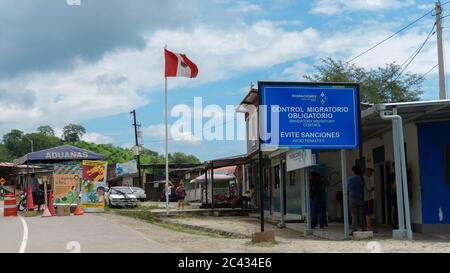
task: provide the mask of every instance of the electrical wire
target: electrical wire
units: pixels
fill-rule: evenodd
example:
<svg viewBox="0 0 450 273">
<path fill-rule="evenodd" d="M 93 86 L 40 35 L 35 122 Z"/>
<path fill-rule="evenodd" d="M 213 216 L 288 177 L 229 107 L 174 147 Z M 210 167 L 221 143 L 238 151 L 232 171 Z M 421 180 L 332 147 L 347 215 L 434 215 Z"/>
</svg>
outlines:
<svg viewBox="0 0 450 273">
<path fill-rule="evenodd" d="M 414 60 L 420 53 L 425 46 L 429 40 L 434 34 L 436 32 L 434 32 L 436 25 L 436 23 L 435 23 L 427 36 L 425 40 L 413 54 L 402 64 L 403 69 L 401 71 L 397 76 L 392 82 L 394 82 L 398 80 L 404 72 Z"/>
<path fill-rule="evenodd" d="M 435 9 L 433 8 L 427 12 L 404 27 L 397 31 L 392 34 L 366 50 L 352 58 L 346 62 L 344 63 L 346 64 L 350 63 L 362 56 L 366 54 L 374 49 L 392 38 L 396 36 L 405 30 L 409 28 L 427 16 L 431 14 L 432 16 Z M 450 3 L 450 1 L 448 1 L 440 5 L 442 7 Z M 440 18 L 442 19 L 446 17 L 450 16 L 450 15 L 446 15 L 446 16 Z"/>
<path fill-rule="evenodd" d="M 439 66 L 439 64 L 437 64 L 434 66 L 429 70 L 421 76 L 421 77 L 425 79 L 427 75 L 433 71 L 433 70 Z"/>
<path fill-rule="evenodd" d="M 397 31 L 392 34 L 366 50 L 356 56 L 345 62 L 347 64 L 352 62 L 362 56 L 366 54 L 374 49 L 392 38 L 396 36 L 405 30 L 409 28 L 427 16 L 431 14 L 432 11 L 434 11 L 434 9 L 432 9 L 420 17 L 410 23 L 404 27 Z"/>
</svg>

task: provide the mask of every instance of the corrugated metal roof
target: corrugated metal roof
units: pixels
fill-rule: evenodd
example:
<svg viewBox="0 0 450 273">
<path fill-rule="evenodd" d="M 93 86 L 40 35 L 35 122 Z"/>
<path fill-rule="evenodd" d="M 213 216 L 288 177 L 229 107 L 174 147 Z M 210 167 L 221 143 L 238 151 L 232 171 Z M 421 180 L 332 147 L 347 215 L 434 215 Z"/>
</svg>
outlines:
<svg viewBox="0 0 450 273">
<path fill-rule="evenodd" d="M 0 167 L 7 168 L 12 168 L 23 169 L 27 168 L 27 166 L 27 165 L 15 165 L 14 163 L 6 162 L 0 162 Z M 39 166 L 35 166 L 29 165 L 31 166 L 28 166 L 30 168 L 38 169 L 42 169 L 43 168 Z"/>
<path fill-rule="evenodd" d="M 450 100 L 441 100 L 439 101 L 423 101 L 411 102 L 391 103 L 379 104 L 363 111 L 361 115 L 362 119 L 362 137 L 365 139 L 370 139 L 374 137 L 379 136 L 393 129 L 391 121 L 382 120 L 379 115 L 380 109 L 384 109 L 387 111 L 397 110 L 397 114 L 401 116 L 404 124 L 407 124 L 413 122 L 439 121 L 450 120 Z"/>
</svg>

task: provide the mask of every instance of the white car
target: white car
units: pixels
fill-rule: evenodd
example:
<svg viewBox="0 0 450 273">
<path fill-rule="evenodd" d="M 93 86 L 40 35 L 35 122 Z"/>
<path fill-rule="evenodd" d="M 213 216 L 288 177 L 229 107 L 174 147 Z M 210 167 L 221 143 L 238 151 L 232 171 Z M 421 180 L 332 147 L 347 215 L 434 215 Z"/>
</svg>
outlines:
<svg viewBox="0 0 450 273">
<path fill-rule="evenodd" d="M 131 187 L 131 188 L 133 192 L 140 201 L 143 202 L 147 200 L 147 197 L 145 192 L 142 188 L 138 187 Z"/>
<path fill-rule="evenodd" d="M 107 205 L 111 207 L 137 207 L 138 205 L 138 199 L 131 188 L 129 187 L 113 187 L 108 190 L 109 191 L 105 194 Z"/>
</svg>

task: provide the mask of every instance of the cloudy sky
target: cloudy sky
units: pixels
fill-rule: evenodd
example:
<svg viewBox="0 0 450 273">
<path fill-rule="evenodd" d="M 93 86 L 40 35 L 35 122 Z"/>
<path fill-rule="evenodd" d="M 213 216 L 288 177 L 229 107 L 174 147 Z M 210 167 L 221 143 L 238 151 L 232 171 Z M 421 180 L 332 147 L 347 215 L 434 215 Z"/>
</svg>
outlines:
<svg viewBox="0 0 450 273">
<path fill-rule="evenodd" d="M 321 58 L 330 57 L 347 60 L 434 8 L 432 0 L 284 0 L 242 1 L 220 0 L 128 0 L 81 0 L 79 5 L 68 5 L 67 0 L 0 0 L 0 135 L 14 128 L 32 133 L 39 125 L 48 124 L 58 129 L 69 123 L 77 123 L 85 126 L 88 132 L 84 140 L 100 143 L 110 143 L 128 148 L 133 143 L 133 131 L 130 110 L 136 109 L 144 132 L 143 144 L 152 150 L 163 152 L 163 105 L 164 99 L 163 48 L 166 44 L 170 50 L 186 53 L 199 67 L 200 73 L 198 79 L 169 79 L 169 106 L 181 105 L 192 109 L 195 97 L 203 97 L 203 106 L 216 105 L 224 109 L 226 105 L 236 105 L 241 101 L 251 83 L 260 80 L 303 80 L 303 75 L 312 71 Z M 402 63 L 423 43 L 435 20 L 431 14 L 411 28 L 355 61 L 358 65 L 373 68 L 392 62 Z M 203 160 L 245 153 L 245 143 L 241 141 L 200 141 L 186 132 L 184 141 L 171 141 L 170 150 L 195 154 Z M 437 64 L 435 35 L 408 69 L 416 73 L 425 73 Z M 437 70 L 433 70 L 426 79 L 424 100 L 438 98 Z M 448 47 L 450 34 L 444 21 L 444 37 Z M 222 127 L 229 129 L 231 123 L 223 120 Z M 443 7 L 445 14 L 450 9 L 450 4 Z M 242 129 L 242 122 L 235 127 Z"/>
</svg>

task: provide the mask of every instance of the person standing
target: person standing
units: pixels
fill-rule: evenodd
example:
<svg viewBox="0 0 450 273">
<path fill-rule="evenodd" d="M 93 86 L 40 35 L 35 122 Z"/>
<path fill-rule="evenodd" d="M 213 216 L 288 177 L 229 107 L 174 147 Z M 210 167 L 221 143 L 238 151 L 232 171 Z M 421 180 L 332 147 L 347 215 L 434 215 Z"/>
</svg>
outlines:
<svg viewBox="0 0 450 273">
<path fill-rule="evenodd" d="M 40 209 L 40 203 L 38 199 L 39 199 L 39 190 L 40 190 L 39 186 L 39 182 L 35 175 L 35 173 L 31 173 L 30 176 L 29 181 L 29 185 L 26 185 L 31 187 L 33 201 L 35 205 L 38 205 L 38 212 Z"/>
<path fill-rule="evenodd" d="M 319 219 L 319 215 L 323 201 L 322 188 L 322 184 L 320 180 L 320 174 L 318 174 L 318 173 L 314 171 L 310 173 L 309 183 L 310 181 L 310 200 L 311 228 L 315 229 L 319 223 L 320 221 L 320 227 L 324 229 L 324 224 L 321 217 Z"/>
<path fill-rule="evenodd" d="M 373 176 L 373 169 L 371 168 L 366 168 L 364 174 L 364 212 L 366 223 L 366 227 L 368 231 L 373 231 L 373 221 L 374 209 L 375 189 L 374 182 L 372 178 Z"/>
<path fill-rule="evenodd" d="M 168 183 L 165 188 L 166 205 L 167 208 L 170 208 L 170 199 L 172 192 L 173 185 L 171 181 L 168 181 Z"/>
<path fill-rule="evenodd" d="M 352 167 L 353 176 L 348 178 L 348 191 L 349 197 L 350 211 L 352 219 L 352 230 L 351 234 L 359 229 L 362 225 L 361 215 L 362 209 L 363 191 L 362 193 L 363 186 L 363 182 L 361 176 L 361 171 L 359 166 L 356 165 Z"/>
<path fill-rule="evenodd" d="M 176 192 L 178 200 L 178 210 L 184 210 L 184 204 L 186 193 L 183 182 L 180 182 L 179 186 L 177 187 Z"/>
<path fill-rule="evenodd" d="M 321 196 L 320 201 L 320 205 L 318 210 L 319 224 L 321 228 L 328 227 L 327 210 L 328 197 L 327 190 L 328 181 L 324 175 L 320 174 L 319 175 L 320 192 Z"/>
</svg>

